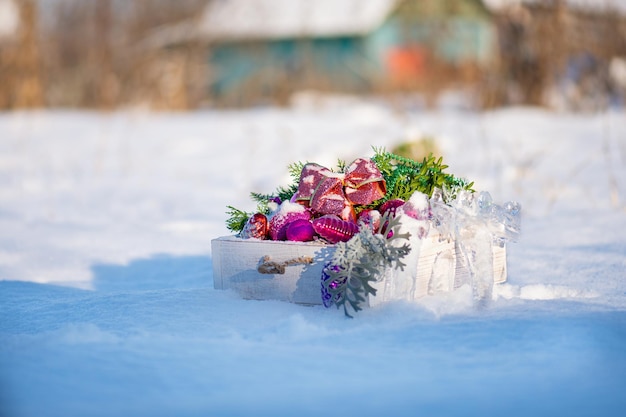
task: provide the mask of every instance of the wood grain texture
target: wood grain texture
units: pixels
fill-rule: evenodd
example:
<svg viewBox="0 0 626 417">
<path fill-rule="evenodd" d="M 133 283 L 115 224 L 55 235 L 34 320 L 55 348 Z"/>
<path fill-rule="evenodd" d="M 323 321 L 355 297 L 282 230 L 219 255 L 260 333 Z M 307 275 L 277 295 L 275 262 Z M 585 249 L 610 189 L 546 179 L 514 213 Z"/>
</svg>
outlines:
<svg viewBox="0 0 626 417">
<path fill-rule="evenodd" d="M 324 262 L 331 257 L 335 246 L 312 242 L 303 243 L 299 242 L 242 239 L 232 236 L 227 236 L 212 240 L 213 271 L 214 287 L 218 289 L 232 289 L 245 299 L 272 300 L 279 300 L 302 304 L 315 305 L 321 304 L 321 275 Z M 455 241 L 443 239 L 436 233 L 431 233 L 426 238 L 411 242 L 413 260 L 408 259 L 405 271 L 387 270 L 383 279 L 374 286 L 377 290 L 377 295 L 368 301 L 371 306 L 387 301 L 399 299 L 410 300 L 418 299 L 426 295 L 452 291 L 471 280 L 469 271 Z M 504 283 L 507 279 L 506 256 L 506 248 L 493 247 L 494 283 Z M 276 273 L 260 273 L 257 267 L 268 259 L 273 262 L 284 264 L 284 274 Z M 290 261 L 307 257 L 314 259 L 312 264 L 301 263 L 290 264 Z"/>
</svg>

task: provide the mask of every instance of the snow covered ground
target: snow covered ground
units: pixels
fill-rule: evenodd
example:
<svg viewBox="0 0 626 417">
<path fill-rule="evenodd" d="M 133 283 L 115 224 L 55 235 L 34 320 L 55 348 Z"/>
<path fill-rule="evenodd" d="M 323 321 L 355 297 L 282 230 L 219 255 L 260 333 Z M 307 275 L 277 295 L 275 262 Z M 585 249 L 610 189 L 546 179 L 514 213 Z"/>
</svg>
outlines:
<svg viewBox="0 0 626 417">
<path fill-rule="evenodd" d="M 618 112 L 594 115 L 555 114 L 535 109 L 507 109 L 481 114 L 448 107 L 434 112 L 397 113 L 381 105 L 348 100 L 329 100 L 312 105 L 304 101 L 291 109 L 257 109 L 242 111 L 205 111 L 188 114 L 45 112 L 0 114 L 0 416 L 311 416 L 315 415 L 406 416 L 530 415 L 621 416 L 626 408 L 626 160 L 626 113 Z M 350 321 L 341 311 L 272 301 L 245 301 L 232 292 L 213 290 L 210 240 L 225 234 L 226 204 L 252 211 L 249 191 L 269 192 L 288 182 L 287 164 L 307 160 L 333 167 L 337 158 L 348 160 L 372 154 L 371 146 L 390 146 L 421 134 L 435 136 L 451 173 L 475 180 L 477 189 L 490 191 L 495 201 L 518 200 L 523 206 L 523 234 L 519 242 L 509 245 L 509 282 L 498 287 L 491 305 L 479 311 L 468 305 L 463 294 L 426 298 L 415 304 L 396 302 L 363 311 Z"/>
</svg>

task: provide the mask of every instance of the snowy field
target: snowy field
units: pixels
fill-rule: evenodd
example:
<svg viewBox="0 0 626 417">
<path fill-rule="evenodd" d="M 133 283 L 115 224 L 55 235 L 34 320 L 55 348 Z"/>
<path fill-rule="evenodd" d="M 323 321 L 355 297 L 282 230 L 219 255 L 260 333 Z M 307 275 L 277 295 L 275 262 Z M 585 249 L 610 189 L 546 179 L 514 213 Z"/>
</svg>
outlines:
<svg viewBox="0 0 626 417">
<path fill-rule="evenodd" d="M 302 102 L 293 108 L 238 111 L 207 111 L 185 114 L 46 112 L 0 114 L 0 416 L 490 416 L 622 416 L 626 407 L 626 159 L 626 115 L 623 111 L 594 115 L 554 114 L 538 109 L 509 109 L 480 114 L 452 108 L 431 112 L 398 113 L 379 104 L 332 100 L 313 105 Z M 269 192 L 288 183 L 287 164 L 308 159 L 331 167 L 338 160 L 372 155 L 371 145 L 388 147 L 420 135 L 434 135 L 451 173 L 476 181 L 476 189 L 490 191 L 495 201 L 518 200 L 524 209 L 521 241 L 509 245 L 509 281 L 497 287 L 491 305 L 476 311 L 462 294 L 426 298 L 417 303 L 390 303 L 360 312 L 354 320 L 344 318 L 342 311 L 270 301 L 244 301 L 232 292 L 213 290 L 210 240 L 228 233 L 224 225 L 227 204 L 253 211 L 249 191 Z"/>
</svg>

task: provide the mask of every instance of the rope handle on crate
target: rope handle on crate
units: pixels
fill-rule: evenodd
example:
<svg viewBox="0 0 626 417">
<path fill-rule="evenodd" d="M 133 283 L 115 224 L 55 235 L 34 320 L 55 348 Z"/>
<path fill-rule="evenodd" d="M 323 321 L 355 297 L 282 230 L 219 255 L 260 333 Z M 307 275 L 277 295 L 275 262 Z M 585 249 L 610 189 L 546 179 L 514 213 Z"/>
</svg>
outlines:
<svg viewBox="0 0 626 417">
<path fill-rule="evenodd" d="M 272 261 L 269 255 L 265 255 L 261 260 L 257 268 L 257 271 L 262 274 L 284 274 L 286 266 L 301 264 L 309 264 L 313 263 L 313 258 L 306 256 L 300 256 L 300 257 L 287 260 L 288 261 L 280 262 Z"/>
</svg>

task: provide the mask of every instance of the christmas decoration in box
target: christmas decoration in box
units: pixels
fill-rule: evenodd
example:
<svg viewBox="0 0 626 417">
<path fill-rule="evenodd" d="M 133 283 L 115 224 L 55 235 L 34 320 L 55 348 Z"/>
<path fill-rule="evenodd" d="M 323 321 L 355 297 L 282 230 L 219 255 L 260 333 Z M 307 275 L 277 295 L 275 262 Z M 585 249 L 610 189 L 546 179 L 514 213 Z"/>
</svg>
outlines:
<svg viewBox="0 0 626 417">
<path fill-rule="evenodd" d="M 520 230 L 520 204 L 511 201 L 501 206 L 493 203 L 488 192 L 474 192 L 472 183 L 444 172 L 448 167 L 431 155 L 420 162 L 389 153 L 382 149 L 374 149 L 374 157 L 357 159 L 348 165 L 340 160 L 335 170 L 313 163 L 297 163 L 288 167 L 294 182 L 289 187 L 279 187 L 274 194 L 250 194 L 258 202 L 257 212 L 248 213 L 229 206 L 227 227 L 237 234 L 212 240 L 214 286 L 218 289 L 232 289 L 245 298 L 281 300 L 305 304 L 337 305 L 349 316 L 365 306 L 398 299 L 414 300 L 430 294 L 450 292 L 466 285 L 470 286 L 477 304 L 490 299 L 493 285 L 507 280 L 506 243 L 516 239 Z"/>
</svg>

